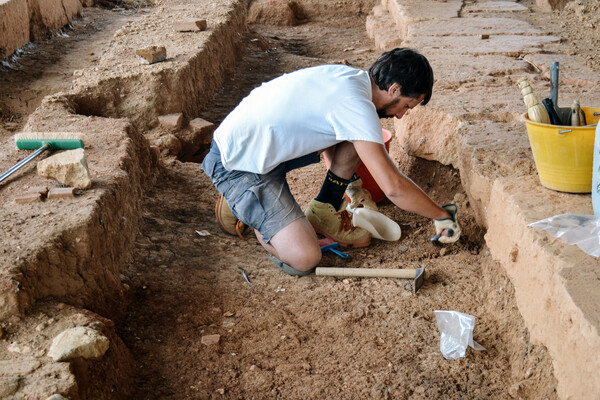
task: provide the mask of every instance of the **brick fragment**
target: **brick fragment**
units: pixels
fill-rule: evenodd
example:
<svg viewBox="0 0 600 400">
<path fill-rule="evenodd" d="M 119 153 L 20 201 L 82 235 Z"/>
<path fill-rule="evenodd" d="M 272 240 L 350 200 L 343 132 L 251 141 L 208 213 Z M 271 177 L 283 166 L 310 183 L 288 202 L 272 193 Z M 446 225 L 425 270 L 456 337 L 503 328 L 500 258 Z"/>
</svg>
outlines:
<svg viewBox="0 0 600 400">
<path fill-rule="evenodd" d="M 136 50 L 136 54 L 144 63 L 151 64 L 166 60 L 166 48 L 163 46 L 151 46 L 146 48 Z"/>
<path fill-rule="evenodd" d="M 203 19 L 188 19 L 184 20 L 178 21 L 173 24 L 173 30 L 180 32 L 192 32 L 203 31 L 207 29 L 207 21 Z"/>
<path fill-rule="evenodd" d="M 44 197 L 46 196 L 49 190 L 48 187 L 44 186 L 33 186 L 28 188 L 27 192 L 33 194 L 37 193 L 42 195 Z"/>
<path fill-rule="evenodd" d="M 42 194 L 38 193 L 28 193 L 21 196 L 15 198 L 15 202 L 19 204 L 33 203 L 34 202 L 42 201 Z"/>
<path fill-rule="evenodd" d="M 208 345 L 206 346 L 219 344 L 220 340 L 220 335 L 218 334 L 211 334 L 213 335 L 208 335 L 202 336 L 201 341 L 201 343 L 206 345 Z"/>
<path fill-rule="evenodd" d="M 166 129 L 173 130 L 179 130 L 183 123 L 183 113 L 175 113 L 173 114 L 162 115 L 158 117 L 160 125 Z"/>
<path fill-rule="evenodd" d="M 195 148 L 199 144 L 208 144 L 211 142 L 215 128 L 214 124 L 201 118 L 195 118 L 188 123 L 192 132 L 189 139 L 193 143 Z"/>
<path fill-rule="evenodd" d="M 214 129 L 214 124 L 201 118 L 195 118 L 189 122 L 190 128 L 195 132 L 201 132 L 205 130 L 210 130 L 211 134 Z"/>
<path fill-rule="evenodd" d="M 75 191 L 76 189 L 72 187 L 67 187 L 65 188 L 53 188 L 49 190 L 47 197 L 48 199 L 59 198 L 71 198 L 75 197 Z"/>
</svg>

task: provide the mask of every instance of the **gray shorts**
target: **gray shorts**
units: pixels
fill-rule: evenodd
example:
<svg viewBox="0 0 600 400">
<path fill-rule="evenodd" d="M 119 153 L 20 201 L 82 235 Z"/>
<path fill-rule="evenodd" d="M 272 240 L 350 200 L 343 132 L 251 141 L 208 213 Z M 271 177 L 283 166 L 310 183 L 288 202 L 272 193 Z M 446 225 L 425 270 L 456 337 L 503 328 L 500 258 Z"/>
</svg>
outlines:
<svg viewBox="0 0 600 400">
<path fill-rule="evenodd" d="M 320 156 L 317 152 L 283 163 L 267 174 L 258 174 L 241 171 L 229 171 L 224 168 L 221 162 L 220 152 L 217 144 L 213 141 L 209 152 L 204 159 L 202 165 L 204 172 L 208 175 L 219 192 L 223 194 L 235 216 L 243 223 L 259 231 L 265 242 L 269 242 L 275 234 L 295 220 L 304 216 L 304 213 L 293 197 L 286 180 L 286 173 L 294 169 L 320 162 Z"/>
</svg>

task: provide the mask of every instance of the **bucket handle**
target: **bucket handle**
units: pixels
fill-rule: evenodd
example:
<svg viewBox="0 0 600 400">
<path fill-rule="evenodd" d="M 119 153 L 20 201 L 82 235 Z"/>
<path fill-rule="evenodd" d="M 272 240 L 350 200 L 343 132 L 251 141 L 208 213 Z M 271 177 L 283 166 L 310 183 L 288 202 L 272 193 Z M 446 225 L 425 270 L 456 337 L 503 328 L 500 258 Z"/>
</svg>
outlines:
<svg viewBox="0 0 600 400">
<path fill-rule="evenodd" d="M 568 129 L 570 130 L 559 130 L 558 133 L 561 134 L 572 132 L 572 129 Z"/>
</svg>

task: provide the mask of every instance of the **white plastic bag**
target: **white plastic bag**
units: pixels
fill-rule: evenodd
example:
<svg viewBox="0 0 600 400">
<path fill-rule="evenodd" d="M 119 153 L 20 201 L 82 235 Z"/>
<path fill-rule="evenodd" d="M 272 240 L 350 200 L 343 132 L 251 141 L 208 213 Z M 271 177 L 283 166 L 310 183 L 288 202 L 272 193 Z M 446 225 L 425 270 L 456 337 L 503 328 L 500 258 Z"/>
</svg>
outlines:
<svg viewBox="0 0 600 400">
<path fill-rule="evenodd" d="M 572 245 L 576 245 L 588 254 L 596 257 L 600 257 L 600 217 L 594 215 L 576 214 L 561 214 L 529 224 L 529 226 L 546 231 L 555 237 L 560 238 Z"/>
<path fill-rule="evenodd" d="M 440 310 L 436 310 L 435 314 L 439 330 L 441 334 L 440 341 L 440 349 L 443 355 L 447 359 L 455 359 L 465 357 L 467 346 L 469 346 L 476 350 L 487 350 L 473 339 L 473 332 L 475 324 L 475 317 L 470 315 L 455 311 Z"/>
</svg>

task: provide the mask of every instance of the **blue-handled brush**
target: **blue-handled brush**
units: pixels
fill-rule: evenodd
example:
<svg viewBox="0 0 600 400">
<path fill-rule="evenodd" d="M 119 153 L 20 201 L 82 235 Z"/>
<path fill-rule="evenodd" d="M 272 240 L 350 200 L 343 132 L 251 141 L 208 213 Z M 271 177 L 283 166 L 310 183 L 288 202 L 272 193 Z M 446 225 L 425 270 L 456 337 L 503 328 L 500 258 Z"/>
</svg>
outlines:
<svg viewBox="0 0 600 400">
<path fill-rule="evenodd" d="M 22 167 L 45 151 L 62 150 L 71 150 L 85 147 L 84 144 L 85 135 L 81 133 L 67 132 L 23 132 L 15 135 L 15 143 L 17 148 L 21 150 L 36 150 L 0 176 L 0 183 Z"/>
<path fill-rule="evenodd" d="M 328 251 L 330 251 L 337 255 L 341 258 L 344 259 L 348 259 L 350 256 L 346 253 L 342 252 L 338 250 L 339 244 L 331 239 L 327 238 L 325 238 L 318 241 L 321 249 L 321 252 L 324 253 Z"/>
</svg>

